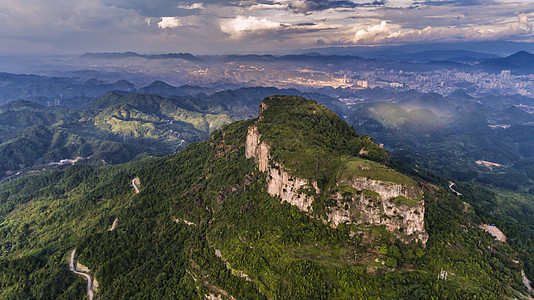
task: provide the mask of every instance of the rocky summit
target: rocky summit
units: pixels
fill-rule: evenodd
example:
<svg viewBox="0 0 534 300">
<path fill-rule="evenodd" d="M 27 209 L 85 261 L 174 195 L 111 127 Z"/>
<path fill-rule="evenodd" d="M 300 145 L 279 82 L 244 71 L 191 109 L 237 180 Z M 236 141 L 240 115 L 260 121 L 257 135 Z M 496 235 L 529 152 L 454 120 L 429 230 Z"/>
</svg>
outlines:
<svg viewBox="0 0 534 300">
<path fill-rule="evenodd" d="M 245 152 L 247 158 L 255 158 L 259 169 L 267 174 L 267 192 L 311 215 L 322 218 L 324 222 L 335 228 L 341 223 L 362 225 L 362 230 L 367 226 L 385 226 L 387 230 L 394 233 L 408 242 L 413 240 L 426 243 L 428 236 L 424 228 L 424 215 L 425 209 L 422 189 L 412 180 L 397 172 L 375 162 L 360 158 L 367 153 L 366 147 L 377 148 L 376 144 L 369 142 L 360 149 L 355 157 L 342 152 L 349 149 L 341 149 L 337 151 L 327 151 L 336 162 L 331 165 L 336 169 L 327 171 L 334 174 L 333 182 L 322 185 L 322 189 L 318 187 L 318 179 L 313 177 L 307 178 L 298 177 L 300 162 L 298 158 L 299 153 L 311 151 L 307 146 L 313 148 L 314 141 L 301 141 L 302 148 L 287 148 L 285 155 L 293 155 L 297 158 L 291 161 L 292 168 L 287 168 L 282 162 L 274 160 L 271 154 L 271 143 L 268 138 L 264 139 L 258 128 L 265 124 L 286 126 L 285 122 L 280 123 L 270 117 L 269 109 L 277 110 L 281 108 L 291 115 L 291 108 L 305 111 L 289 117 L 288 121 L 294 118 L 314 118 L 318 112 L 332 118 L 337 118 L 315 102 L 299 98 L 298 107 L 287 103 L 287 97 L 272 96 L 262 101 L 257 122 L 248 128 Z M 314 201 L 320 201 L 326 198 L 327 204 L 322 216 L 314 208 Z M 292 135 L 301 137 L 306 135 L 304 127 L 292 127 Z M 350 131 L 345 125 L 341 128 L 331 128 L 331 130 Z M 355 141 L 361 138 L 354 133 L 352 137 Z M 318 165 L 323 157 L 318 156 L 316 164 Z"/>
</svg>

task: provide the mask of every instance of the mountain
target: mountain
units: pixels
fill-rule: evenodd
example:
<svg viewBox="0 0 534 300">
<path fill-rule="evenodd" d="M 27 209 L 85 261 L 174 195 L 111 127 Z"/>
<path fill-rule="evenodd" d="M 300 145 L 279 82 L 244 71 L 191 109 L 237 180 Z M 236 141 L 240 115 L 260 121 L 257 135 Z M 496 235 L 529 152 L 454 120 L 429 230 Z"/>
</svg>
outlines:
<svg viewBox="0 0 534 300">
<path fill-rule="evenodd" d="M 309 95 L 335 109 L 342 107 L 341 102 L 327 96 L 315 93 L 303 93 L 297 90 L 281 90 L 274 88 L 255 87 L 216 92 L 209 95 L 164 97 L 148 94 L 131 93 L 123 91 L 110 92 L 79 109 L 68 109 L 61 107 L 46 107 L 36 103 L 27 101 L 14 101 L 0 107 L 0 161 L 0 180 L 9 177 L 13 174 L 22 175 L 56 168 L 59 160 L 81 158 L 86 163 L 93 165 L 123 163 L 147 154 L 159 156 L 176 152 L 185 148 L 189 144 L 207 139 L 212 131 L 234 121 L 254 117 L 261 99 L 273 94 L 292 94 Z M 208 89 L 185 86 L 176 88 L 161 82 L 156 82 L 143 91 L 152 92 L 167 92 L 171 94 L 183 91 L 207 91 Z M 64 137 L 55 142 L 59 136 Z"/>
<path fill-rule="evenodd" d="M 522 274 L 533 279 L 534 261 L 532 254 L 533 225 L 527 221 L 534 206 L 534 197 L 496 194 L 470 185 L 458 185 L 459 198 L 449 191 L 448 182 L 423 171 L 418 177 L 391 161 L 388 154 L 368 137 L 359 135 L 335 114 L 316 102 L 293 96 L 273 96 L 263 100 L 258 118 L 233 123 L 213 132 L 208 140 L 193 144 L 177 154 L 99 169 L 79 164 L 62 170 L 0 183 L 0 264 L 3 274 L 0 278 L 0 298 L 72 299 L 85 297 L 86 280 L 70 271 L 68 265 L 89 277 L 98 298 L 253 299 L 272 299 L 467 298 L 501 299 L 528 297 Z M 482 228 L 489 222 L 498 224 L 490 228 L 507 234 L 508 242 L 498 241 Z"/>
<path fill-rule="evenodd" d="M 223 125 L 245 116 L 230 118 L 223 108 L 215 112 L 208 110 L 188 110 L 187 99 L 175 100 L 152 95 L 132 94 L 120 92 L 112 92 L 94 101 L 82 110 L 72 110 L 56 107 L 45 107 L 35 103 L 26 101 L 12 102 L 0 107 L 0 160 L 4 163 L 0 165 L 0 177 L 9 176 L 15 173 L 39 172 L 50 168 L 49 164 L 65 159 L 74 159 L 78 156 L 86 162 L 95 165 L 123 163 L 132 160 L 139 154 L 162 155 L 172 153 L 182 149 L 191 143 L 206 139 L 211 131 L 219 128 Z"/>
<path fill-rule="evenodd" d="M 487 59 L 498 58 L 499 56 L 492 54 L 472 51 L 462 50 L 435 50 L 431 51 L 427 51 L 417 52 L 412 55 L 411 56 L 419 61 L 439 61 L 444 60 L 460 62 L 474 62 Z"/>
<path fill-rule="evenodd" d="M 151 94 L 158 95 L 163 97 L 178 96 L 191 96 L 196 97 L 214 93 L 216 89 L 204 88 L 197 86 L 193 86 L 185 85 L 178 87 L 172 86 L 164 82 L 160 81 L 155 81 L 147 86 L 139 89 L 135 92 L 143 94 Z"/>
<path fill-rule="evenodd" d="M 524 51 L 519 51 L 507 57 L 503 58 L 490 59 L 485 61 L 480 64 L 486 71 L 493 72 L 499 72 L 503 70 L 510 70 L 514 74 L 522 75 L 525 74 L 531 74 L 531 71 L 534 66 L 534 54 Z"/>
<path fill-rule="evenodd" d="M 497 58 L 500 56 L 493 54 L 463 50 L 429 50 L 425 51 L 404 53 L 402 52 L 385 50 L 381 51 L 371 50 L 370 51 L 361 53 L 360 56 L 368 58 L 392 60 L 408 61 L 422 63 L 427 62 L 446 61 L 464 63 L 474 63 L 489 59 Z"/>
<path fill-rule="evenodd" d="M 102 140 L 86 137 L 71 133 L 59 127 L 47 127 L 40 125 L 35 125 L 25 129 L 21 133 L 14 136 L 7 141 L 0 144 L 0 156 L 3 162 L 0 168 L 0 174 L 10 175 L 27 167 L 31 167 L 40 171 L 46 169 L 51 164 L 55 164 L 65 159 L 77 160 L 82 159 L 95 164 L 112 164 L 123 163 L 131 160 L 140 153 L 149 152 L 146 148 L 136 145 Z"/>
<path fill-rule="evenodd" d="M 136 88 L 134 85 L 125 80 L 120 80 L 113 83 L 108 83 L 97 80 L 93 78 L 85 81 L 81 81 L 75 78 L 65 77 L 52 77 L 33 75 L 24 75 L 5 73 L 0 73 L 0 105 L 17 100 L 29 100 L 47 106 L 60 106 L 64 107 L 77 108 L 81 107 L 89 102 L 94 98 L 99 97 L 110 91 L 122 90 L 123 91 L 132 91 Z"/>
<path fill-rule="evenodd" d="M 427 51 L 468 51 L 493 54 L 498 55 L 508 55 L 516 52 L 525 50 L 530 51 L 534 51 L 534 45 L 531 43 L 526 43 L 502 41 L 490 41 L 482 42 L 478 41 L 476 42 L 432 43 L 411 44 L 394 46 L 345 46 L 318 48 L 302 50 L 304 52 L 315 52 L 330 55 L 362 55 L 362 53 L 371 53 L 375 52 L 390 53 L 413 53 Z"/>
<path fill-rule="evenodd" d="M 174 53 L 162 54 L 144 55 L 129 51 L 130 52 L 107 52 L 97 53 L 89 52 L 85 53 L 78 58 L 83 59 L 116 59 L 133 58 L 156 59 L 174 59 L 178 58 L 193 62 L 201 62 L 201 59 L 189 53 Z"/>
<path fill-rule="evenodd" d="M 107 52 L 101 53 L 87 52 L 80 56 L 80 58 L 85 59 L 116 59 L 134 57 L 141 57 L 143 56 L 139 54 L 134 52 L 128 51 L 130 52 L 122 52 L 124 53 L 116 52 Z"/>
</svg>

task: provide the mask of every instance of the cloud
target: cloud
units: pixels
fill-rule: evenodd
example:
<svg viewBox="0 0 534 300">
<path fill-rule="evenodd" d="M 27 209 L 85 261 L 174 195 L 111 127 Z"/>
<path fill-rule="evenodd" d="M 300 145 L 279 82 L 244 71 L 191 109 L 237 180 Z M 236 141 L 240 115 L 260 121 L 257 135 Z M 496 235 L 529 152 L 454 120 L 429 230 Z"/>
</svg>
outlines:
<svg viewBox="0 0 534 300">
<path fill-rule="evenodd" d="M 222 22 L 220 26 L 221 31 L 228 34 L 233 38 L 237 38 L 241 37 L 244 33 L 248 32 L 265 30 L 269 30 L 276 29 L 281 27 L 281 23 L 271 21 L 265 18 L 260 19 L 256 17 L 251 16 L 247 17 L 239 16 L 235 18 L 227 21 Z"/>
<path fill-rule="evenodd" d="M 248 8 L 251 10 L 290 10 L 295 13 L 299 13 L 308 14 L 317 11 L 322 11 L 330 9 L 346 8 L 354 8 L 362 6 L 381 6 L 385 4 L 387 0 L 378 0 L 362 2 L 357 2 L 350 0 L 274 0 L 271 2 L 264 2 L 252 5 Z"/>
<path fill-rule="evenodd" d="M 411 42 L 501 40 L 521 41 L 534 40 L 532 18 L 534 14 L 534 5 L 526 0 L 396 0 L 384 1 L 362 0 L 129 0 L 0 0 L 0 52 L 8 50 L 14 52 L 36 50 L 40 44 L 43 51 L 54 53 L 131 50 L 135 51 L 162 52 L 176 49 L 177 45 L 193 52 L 248 51 L 263 51 L 333 44 L 399 44 Z"/>
<path fill-rule="evenodd" d="M 397 43 L 423 42 L 432 42 L 437 41 L 441 42 L 464 41 L 501 40 L 515 39 L 519 37 L 532 35 L 534 31 L 534 25 L 528 21 L 528 14 L 518 14 L 518 22 L 510 24 L 507 29 L 500 30 L 496 30 L 492 28 L 481 28 L 467 27 L 463 28 L 449 27 L 436 27 L 428 26 L 420 30 L 404 30 L 392 31 L 386 21 L 380 21 L 379 24 L 370 26 L 363 28 L 356 26 L 352 29 L 352 32 L 356 31 L 351 41 L 357 44 L 368 44 L 394 42 Z"/>
<path fill-rule="evenodd" d="M 194 4 L 186 5 L 181 5 L 177 7 L 180 8 L 188 10 L 203 9 L 205 8 L 203 3 L 192 3 Z"/>
<path fill-rule="evenodd" d="M 528 14 L 522 13 L 520 14 L 518 14 L 519 24 L 519 28 L 524 31 L 527 32 L 532 32 L 534 29 L 534 28 L 533 24 L 530 23 L 528 19 Z"/>
<path fill-rule="evenodd" d="M 365 29 L 359 29 L 358 25 L 352 29 L 357 31 L 354 35 L 353 40 L 356 43 L 370 43 L 384 40 L 390 38 L 398 36 L 401 32 L 392 32 L 388 26 L 386 21 L 382 21 L 377 25 L 369 26 Z"/>
<path fill-rule="evenodd" d="M 261 4 L 256 4 L 249 7 L 248 9 L 251 10 L 285 10 L 289 9 L 289 5 L 287 4 L 271 4 L 259 3 Z"/>
<path fill-rule="evenodd" d="M 158 27 L 163 29 L 170 28 L 175 28 L 179 26 L 180 26 L 180 20 L 176 17 L 162 17 L 160 22 L 158 23 Z"/>
<path fill-rule="evenodd" d="M 495 2 L 492 0 L 428 0 L 424 1 L 414 1 L 414 5 L 419 4 L 425 5 L 442 6 L 446 6 L 450 5 L 455 6 L 472 6 L 486 4 L 486 5 Z"/>
</svg>

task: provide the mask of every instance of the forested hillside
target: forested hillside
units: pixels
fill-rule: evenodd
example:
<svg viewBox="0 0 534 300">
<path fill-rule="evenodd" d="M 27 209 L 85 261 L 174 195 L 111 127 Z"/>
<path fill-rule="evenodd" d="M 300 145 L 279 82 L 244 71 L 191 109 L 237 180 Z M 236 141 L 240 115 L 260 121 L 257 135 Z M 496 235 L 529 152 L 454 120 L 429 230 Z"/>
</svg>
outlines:
<svg viewBox="0 0 534 300">
<path fill-rule="evenodd" d="M 56 168 L 63 161 L 75 160 L 96 166 L 123 163 L 149 155 L 158 156 L 174 153 L 185 148 L 189 144 L 207 139 L 212 131 L 234 121 L 254 117 L 261 99 L 275 93 L 301 93 L 295 90 L 279 90 L 275 88 L 256 87 L 214 93 L 208 96 L 203 93 L 192 96 L 173 96 L 164 97 L 156 95 L 121 92 L 110 92 L 80 108 L 70 110 L 64 106 L 48 107 L 29 101 L 16 101 L 0 106 L 0 162 L 0 180 Z M 148 91 L 160 94 L 167 94 L 169 87 L 154 83 Z M 323 95 L 318 95 L 321 101 L 337 106 L 340 102 Z M 177 89 L 195 90 L 194 87 L 182 87 Z"/>
<path fill-rule="evenodd" d="M 0 279 L 0 298 L 15 299 L 41 298 L 54 299 L 82 298 L 85 294 L 85 279 L 70 272 L 67 266 L 72 249 L 76 249 L 76 260 L 87 267 L 98 282 L 97 298 L 114 299 L 144 298 L 163 299 L 193 299 L 219 296 L 224 299 L 288 299 L 423 298 L 471 298 L 496 299 L 525 297 L 527 290 L 522 281 L 521 270 L 534 279 L 534 269 L 527 245 L 532 245 L 532 235 L 512 232 L 512 228 L 525 227 L 527 211 L 534 207 L 534 198 L 509 195 L 509 201 L 490 191 L 478 198 L 480 191 L 468 186 L 458 186 L 461 197 L 440 186 L 442 179 L 427 173 L 415 174 L 400 164 L 394 167 L 404 175 L 376 162 L 387 163 L 387 154 L 368 138 L 359 136 L 335 115 L 316 103 L 299 98 L 280 97 L 270 103 L 262 121 L 255 119 L 232 123 L 212 132 L 208 141 L 193 144 L 176 154 L 119 165 L 96 168 L 81 164 L 61 170 L 0 183 L 0 261 L 2 272 Z M 269 177 L 258 169 L 257 160 L 245 158 L 245 144 L 250 126 L 263 123 L 264 142 L 272 144 L 273 156 L 289 167 L 304 165 L 319 153 L 328 155 L 317 157 L 336 163 L 338 155 L 358 161 L 362 171 L 386 182 L 398 180 L 422 191 L 425 206 L 424 227 L 429 237 L 427 243 L 402 241 L 385 226 L 345 223 L 334 228 L 321 214 L 312 215 L 271 195 L 267 189 Z M 500 243 L 478 226 L 494 221 L 511 239 Z M 292 157 L 293 145 L 305 145 L 306 158 Z M 317 180 L 327 172 L 303 173 L 311 180 Z M 377 196 L 368 191 L 350 190 L 369 199 Z M 487 205 L 482 203 L 491 203 L 495 214 L 483 212 Z M 359 152 L 364 145 L 376 151 Z M 318 142 L 310 144 L 306 138 L 311 136 Z M 515 208 L 524 210 L 526 214 L 517 215 Z M 139 194 L 132 185 L 136 177 Z M 407 199 L 397 199 L 404 206 Z M 508 203 L 517 203 L 513 210 Z M 321 143 L 332 140 L 334 145 Z"/>
</svg>

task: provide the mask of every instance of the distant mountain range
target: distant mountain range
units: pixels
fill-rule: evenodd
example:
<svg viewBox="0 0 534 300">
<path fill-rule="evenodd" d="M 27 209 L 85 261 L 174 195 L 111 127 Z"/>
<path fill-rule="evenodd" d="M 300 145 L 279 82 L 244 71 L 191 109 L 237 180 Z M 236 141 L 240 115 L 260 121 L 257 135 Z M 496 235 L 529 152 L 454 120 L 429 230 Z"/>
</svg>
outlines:
<svg viewBox="0 0 534 300">
<path fill-rule="evenodd" d="M 80 58 L 85 59 L 111 59 L 132 58 L 159 59 L 182 59 L 193 62 L 199 62 L 203 60 L 189 53 L 178 53 L 158 54 L 154 54 L 150 55 L 140 54 L 133 52 L 107 52 L 99 53 L 87 52 L 80 56 Z"/>
<path fill-rule="evenodd" d="M 510 70 L 516 74 L 532 74 L 534 67 L 534 54 L 525 51 L 521 51 L 511 55 L 503 58 L 499 58 L 491 59 L 484 61 L 480 64 L 486 71 L 495 72 L 499 72 L 502 70 Z"/>
<path fill-rule="evenodd" d="M 505 42 L 501 41 L 488 41 L 486 42 L 475 42 L 453 43 L 434 43 L 414 44 L 394 46 L 358 46 L 313 48 L 297 51 L 294 53 L 304 53 L 315 52 L 330 55 L 355 55 L 364 56 L 371 53 L 394 53 L 401 54 L 422 52 L 431 51 L 469 51 L 483 53 L 488 53 L 500 56 L 505 56 L 520 51 L 525 51 L 534 52 L 534 43 Z"/>
<path fill-rule="evenodd" d="M 90 98 L 82 104 L 73 105 L 66 100 L 51 107 L 22 99 L 0 106 L 0 162 L 0 179 L 20 171 L 28 172 L 34 169 L 40 170 L 49 163 L 63 159 L 84 158 L 86 163 L 95 164 L 114 164 L 129 161 L 141 154 L 158 155 L 169 154 L 185 148 L 189 144 L 206 139 L 211 132 L 230 122 L 255 116 L 260 100 L 273 94 L 292 95 L 307 95 L 340 112 L 343 104 L 331 97 L 316 93 L 306 93 L 293 89 L 284 90 L 275 88 L 254 87 L 214 92 L 213 90 L 190 86 L 174 87 L 161 82 L 154 83 L 133 93 L 126 91 L 112 91 L 96 99 Z"/>
<path fill-rule="evenodd" d="M 137 89 L 135 85 L 125 80 L 119 80 L 113 83 L 109 83 L 92 78 L 86 81 L 82 81 L 76 78 L 66 77 L 53 77 L 33 75 L 24 75 L 5 73 L 0 73 L 0 105 L 9 102 L 17 100 L 29 100 L 47 106 L 58 106 L 74 108 L 79 108 L 86 104 L 95 98 L 100 97 L 111 91 L 138 92 L 138 93 L 159 95 L 164 97 L 175 96 L 193 96 L 208 95 L 217 91 L 213 88 L 205 88 L 197 86 L 185 85 L 178 87 L 172 86 L 160 81 L 156 81 L 145 87 Z"/>
</svg>

